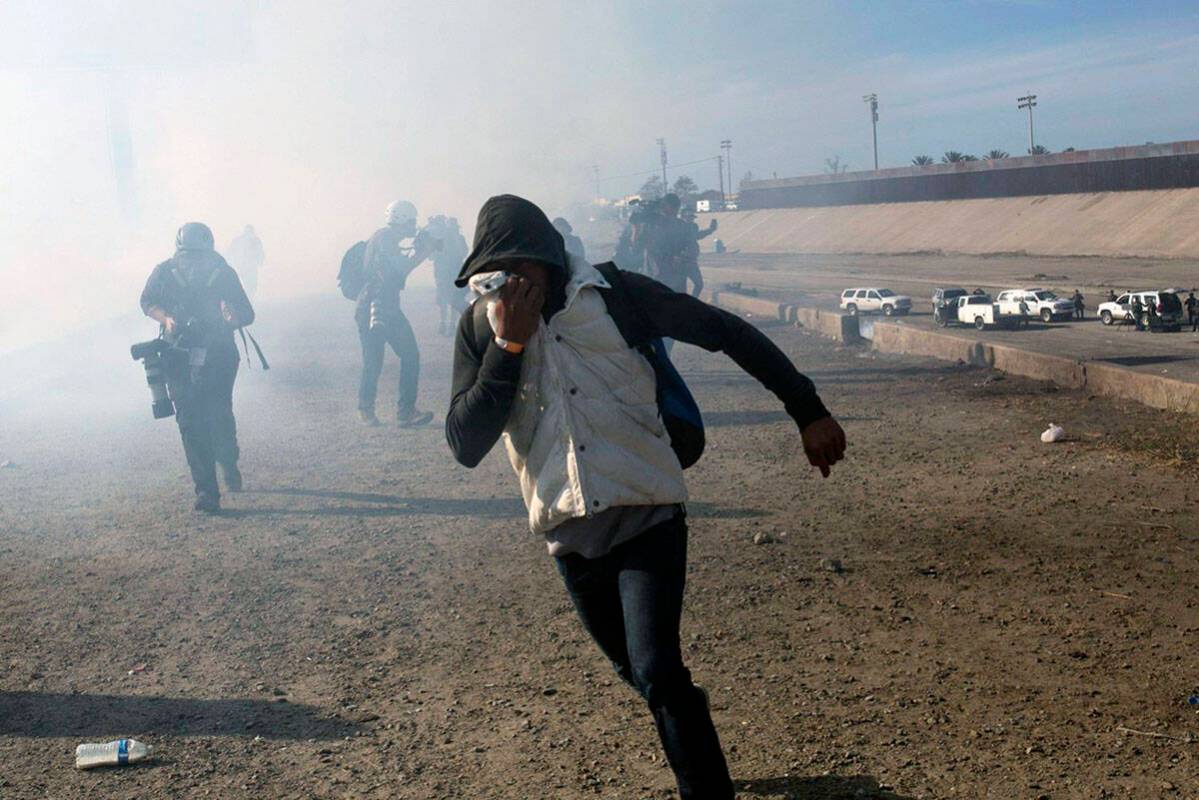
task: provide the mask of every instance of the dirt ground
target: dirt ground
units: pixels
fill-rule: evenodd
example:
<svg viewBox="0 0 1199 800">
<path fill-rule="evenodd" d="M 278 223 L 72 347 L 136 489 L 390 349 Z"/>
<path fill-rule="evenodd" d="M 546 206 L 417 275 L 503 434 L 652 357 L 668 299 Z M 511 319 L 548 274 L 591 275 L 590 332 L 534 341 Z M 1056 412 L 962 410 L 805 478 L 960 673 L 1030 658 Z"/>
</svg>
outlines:
<svg viewBox="0 0 1199 800">
<path fill-rule="evenodd" d="M 137 365 L 115 359 L 109 371 L 128 387 L 124 399 L 27 407 L 0 428 L 0 533 L 0 798 L 667 798 L 675 795 L 648 714 L 582 633 L 543 544 L 527 533 L 510 468 L 498 450 L 473 472 L 454 465 L 438 425 L 419 431 L 359 428 L 353 418 L 357 356 L 348 303 L 333 298 L 264 308 L 259 325 L 273 371 L 243 371 L 237 398 L 247 486 L 217 519 L 195 516 L 174 423 L 153 420 Z M 769 333 L 813 380 L 850 435 L 850 458 L 825 481 L 804 464 L 796 432 L 776 401 L 722 357 L 680 346 L 676 358 L 706 413 L 710 451 L 690 473 L 692 538 L 683 642 L 694 676 L 711 691 L 715 718 L 742 798 L 1014 798 L 1199 797 L 1199 711 L 1186 701 L 1199 691 L 1194 421 L 945 362 L 875 355 L 779 327 Z M 450 354 L 425 301 L 410 303 L 425 358 L 423 405 L 444 410 Z M 75 744 L 125 736 L 153 744 L 156 758 L 143 766 L 82 773 L 72 768 Z M 1068 442 L 1043 446 L 1037 436 L 1050 421 L 1065 426 Z M 395 363 L 389 359 L 380 401 L 394 402 Z"/>
</svg>

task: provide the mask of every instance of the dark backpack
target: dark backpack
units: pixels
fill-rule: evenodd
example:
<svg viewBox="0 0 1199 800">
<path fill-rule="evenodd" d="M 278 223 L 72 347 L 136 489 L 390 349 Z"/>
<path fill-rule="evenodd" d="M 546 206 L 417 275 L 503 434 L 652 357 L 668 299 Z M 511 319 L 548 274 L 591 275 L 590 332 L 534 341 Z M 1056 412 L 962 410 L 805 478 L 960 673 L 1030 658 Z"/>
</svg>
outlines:
<svg viewBox="0 0 1199 800">
<path fill-rule="evenodd" d="M 670 360 L 661 338 L 653 335 L 644 311 L 628 288 L 619 269 L 611 262 L 594 265 L 611 287 L 599 290 L 609 313 L 628 346 L 643 354 L 655 372 L 657 404 L 661 418 L 671 440 L 671 446 L 683 469 L 691 468 L 702 456 L 706 442 L 705 431 L 700 410 L 685 382 Z M 490 329 L 486 314 L 486 302 L 476 301 L 473 308 L 476 338 L 490 339 Z"/>
<path fill-rule="evenodd" d="M 367 247 L 367 240 L 358 242 L 346 251 L 342 259 L 337 279 L 339 287 L 344 297 L 351 300 L 357 300 L 365 285 L 365 255 Z"/>
</svg>

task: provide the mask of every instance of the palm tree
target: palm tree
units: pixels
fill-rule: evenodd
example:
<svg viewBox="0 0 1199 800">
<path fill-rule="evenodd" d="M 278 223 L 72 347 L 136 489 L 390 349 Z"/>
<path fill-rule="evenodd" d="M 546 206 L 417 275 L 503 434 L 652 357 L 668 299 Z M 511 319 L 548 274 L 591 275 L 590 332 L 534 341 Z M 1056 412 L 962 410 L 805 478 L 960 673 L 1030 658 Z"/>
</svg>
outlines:
<svg viewBox="0 0 1199 800">
<path fill-rule="evenodd" d="M 961 157 L 961 161 L 970 162 L 979 160 L 978 157 L 971 154 L 965 154 Z"/>
<path fill-rule="evenodd" d="M 934 164 L 935 162 L 933 158 L 927 155 L 919 155 L 912 160 L 912 164 L 916 166 L 928 166 Z"/>
<path fill-rule="evenodd" d="M 1052 153 L 1049 149 L 1042 145 L 1036 145 L 1028 151 L 1033 155 L 1046 155 Z"/>
<path fill-rule="evenodd" d="M 988 160 L 999 160 L 1008 158 L 1010 154 L 1004 150 L 994 149 L 985 154 L 984 158 Z"/>
<path fill-rule="evenodd" d="M 956 163 L 967 160 L 966 154 L 956 151 L 951 150 L 944 153 L 942 157 L 942 163 Z"/>
</svg>

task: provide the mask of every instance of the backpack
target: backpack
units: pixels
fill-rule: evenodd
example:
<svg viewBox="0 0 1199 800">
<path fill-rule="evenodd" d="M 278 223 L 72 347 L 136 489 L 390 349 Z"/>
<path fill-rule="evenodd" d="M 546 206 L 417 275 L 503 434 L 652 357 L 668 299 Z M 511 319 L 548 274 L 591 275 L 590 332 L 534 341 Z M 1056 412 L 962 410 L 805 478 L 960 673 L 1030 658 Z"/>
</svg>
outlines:
<svg viewBox="0 0 1199 800">
<path fill-rule="evenodd" d="M 661 338 L 652 336 L 645 313 L 629 290 L 619 269 L 611 262 L 594 265 L 612 288 L 599 290 L 609 313 L 628 346 L 642 354 L 653 368 L 656 381 L 656 396 L 660 416 L 671 440 L 671 446 L 683 470 L 691 467 L 702 457 L 706 442 L 705 431 L 700 410 L 684 380 L 672 363 Z M 475 301 L 473 310 L 476 339 L 483 332 L 490 332 L 485 302 Z"/>
<path fill-rule="evenodd" d="M 342 259 L 337 279 L 339 287 L 344 297 L 356 301 L 365 286 L 365 255 L 367 247 L 367 241 L 363 240 L 358 242 L 346 251 Z"/>
</svg>

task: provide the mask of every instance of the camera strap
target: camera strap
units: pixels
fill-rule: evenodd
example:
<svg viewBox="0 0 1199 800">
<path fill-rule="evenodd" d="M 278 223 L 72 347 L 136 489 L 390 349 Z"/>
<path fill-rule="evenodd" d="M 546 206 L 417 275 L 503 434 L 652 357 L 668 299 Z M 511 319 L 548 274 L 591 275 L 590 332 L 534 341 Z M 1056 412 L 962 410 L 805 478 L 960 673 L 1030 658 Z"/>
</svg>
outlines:
<svg viewBox="0 0 1199 800">
<path fill-rule="evenodd" d="M 247 342 L 247 335 L 249 339 L 249 342 L 253 344 L 255 350 L 263 371 L 268 371 L 270 367 L 259 345 L 252 335 L 247 333 L 244 327 L 238 329 L 241 335 L 246 355 L 247 365 L 251 364 Z"/>
</svg>

